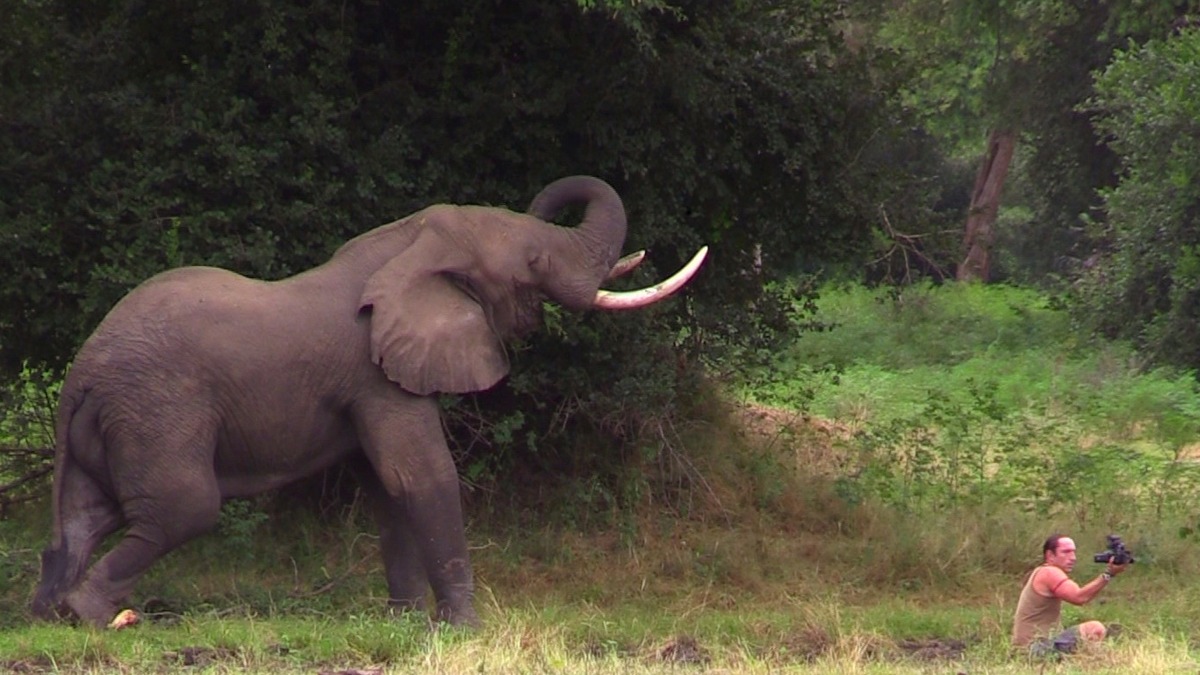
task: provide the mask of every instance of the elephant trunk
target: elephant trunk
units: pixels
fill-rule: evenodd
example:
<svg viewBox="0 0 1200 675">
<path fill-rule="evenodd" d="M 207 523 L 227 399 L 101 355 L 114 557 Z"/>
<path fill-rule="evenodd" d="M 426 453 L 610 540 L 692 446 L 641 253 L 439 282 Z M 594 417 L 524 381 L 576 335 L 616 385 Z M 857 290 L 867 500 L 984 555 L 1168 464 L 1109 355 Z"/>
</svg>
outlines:
<svg viewBox="0 0 1200 675">
<path fill-rule="evenodd" d="M 530 203 L 528 213 L 548 223 L 567 205 L 582 203 L 586 204 L 582 222 L 570 231 L 570 237 L 576 244 L 581 264 L 593 286 L 585 295 L 568 304 L 589 305 L 599 284 L 607 277 L 620 256 L 627 229 L 627 220 L 622 201 L 617 193 L 607 182 L 591 176 L 570 176 L 550 183 Z"/>
<path fill-rule="evenodd" d="M 536 196 L 528 208 L 528 213 L 543 221 L 550 221 L 567 204 L 583 202 L 587 204 L 582 223 L 566 232 L 572 253 L 579 261 L 564 268 L 581 272 L 568 278 L 561 278 L 543 287 L 549 296 L 564 306 L 575 309 L 598 308 L 608 310 L 632 309 L 655 303 L 673 294 L 685 285 L 701 266 L 707 254 L 707 246 L 703 247 L 680 271 L 661 283 L 634 291 L 616 292 L 599 289 L 600 282 L 628 273 L 643 260 L 644 250 L 620 259 L 627 226 L 626 217 L 621 199 L 614 189 L 602 180 L 587 176 L 571 176 L 551 183 Z"/>
</svg>

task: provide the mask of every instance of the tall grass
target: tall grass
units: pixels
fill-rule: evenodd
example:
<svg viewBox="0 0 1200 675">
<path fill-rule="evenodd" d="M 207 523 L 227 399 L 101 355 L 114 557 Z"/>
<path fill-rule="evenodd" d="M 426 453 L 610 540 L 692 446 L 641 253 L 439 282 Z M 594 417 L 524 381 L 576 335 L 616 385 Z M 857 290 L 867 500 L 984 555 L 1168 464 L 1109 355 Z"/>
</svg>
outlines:
<svg viewBox="0 0 1200 675">
<path fill-rule="evenodd" d="M 1016 502 L 1044 513 L 1073 511 L 1080 523 L 1099 519 L 1115 527 L 1172 516 L 1191 517 L 1200 498 L 1200 392 L 1193 373 L 1143 369 L 1138 355 L 1125 346 L 1086 339 L 1073 331 L 1068 318 L 1050 299 L 1023 288 L 952 284 L 895 290 L 840 286 L 823 289 L 815 319 L 829 329 L 802 335 L 774 364 L 770 376 L 755 378 L 742 389 L 746 398 L 763 404 L 796 407 L 811 415 L 837 420 L 855 433 L 842 443 L 850 459 L 842 474 L 847 497 L 880 499 L 897 507 L 944 506 L 954 503 Z"/>
</svg>

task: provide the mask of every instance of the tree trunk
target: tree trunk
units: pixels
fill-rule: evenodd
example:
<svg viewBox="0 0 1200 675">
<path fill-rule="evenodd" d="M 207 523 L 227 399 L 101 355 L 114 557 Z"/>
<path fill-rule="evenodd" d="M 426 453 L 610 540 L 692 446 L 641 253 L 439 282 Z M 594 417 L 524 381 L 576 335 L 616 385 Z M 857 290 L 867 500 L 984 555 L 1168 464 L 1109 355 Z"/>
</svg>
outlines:
<svg viewBox="0 0 1200 675">
<path fill-rule="evenodd" d="M 994 129 L 989 132 L 987 151 L 980 166 L 972 194 L 964 236 L 965 259 L 958 267 L 956 277 L 959 281 L 987 281 L 990 273 L 991 251 L 994 241 L 994 227 L 997 217 L 1000 197 L 1013 155 L 1016 139 L 1015 131 L 1007 129 Z"/>
</svg>

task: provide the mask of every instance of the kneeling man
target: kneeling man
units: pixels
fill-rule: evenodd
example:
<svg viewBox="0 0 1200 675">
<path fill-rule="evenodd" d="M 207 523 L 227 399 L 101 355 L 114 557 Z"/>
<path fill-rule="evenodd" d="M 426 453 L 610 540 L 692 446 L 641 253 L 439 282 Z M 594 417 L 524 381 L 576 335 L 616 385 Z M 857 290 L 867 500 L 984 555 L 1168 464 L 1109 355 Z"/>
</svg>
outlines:
<svg viewBox="0 0 1200 675">
<path fill-rule="evenodd" d="M 1029 649 L 1033 655 L 1041 656 L 1054 652 L 1071 653 L 1077 650 L 1080 639 L 1092 641 L 1103 640 L 1107 633 L 1106 627 L 1098 621 L 1088 621 L 1063 629 L 1061 625 L 1061 607 L 1064 600 L 1075 605 L 1083 605 L 1089 602 L 1117 575 L 1124 571 L 1127 565 L 1115 565 L 1110 559 L 1105 572 L 1081 587 L 1067 576 L 1076 563 L 1076 544 L 1071 538 L 1058 534 L 1048 537 L 1043 546 L 1043 563 L 1032 571 L 1020 594 L 1013 623 L 1012 642 L 1014 646 Z"/>
</svg>

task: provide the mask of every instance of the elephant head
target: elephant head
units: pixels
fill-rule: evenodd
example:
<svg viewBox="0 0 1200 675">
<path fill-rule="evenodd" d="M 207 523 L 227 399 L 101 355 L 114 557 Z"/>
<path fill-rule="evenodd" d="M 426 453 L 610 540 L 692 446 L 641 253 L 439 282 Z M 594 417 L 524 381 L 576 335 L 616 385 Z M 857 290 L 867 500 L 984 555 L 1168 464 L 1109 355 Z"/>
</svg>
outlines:
<svg viewBox="0 0 1200 675">
<path fill-rule="evenodd" d="M 399 224 L 412 241 L 367 278 L 358 309 L 370 313 L 371 358 L 394 381 L 413 394 L 461 393 L 488 389 L 509 372 L 504 340 L 527 334 L 539 325 L 542 301 L 547 298 L 571 310 L 633 308 L 653 303 L 673 293 L 695 273 L 707 252 L 703 248 L 684 269 L 662 284 L 637 291 L 618 293 L 600 290 L 601 282 L 636 267 L 642 252 L 619 260 L 627 225 L 624 207 L 617 193 L 604 180 L 576 175 L 551 183 L 533 200 L 526 214 L 488 207 L 439 205 L 420 211 Z M 584 203 L 583 221 L 576 227 L 561 227 L 550 222 L 565 206 Z"/>
</svg>

